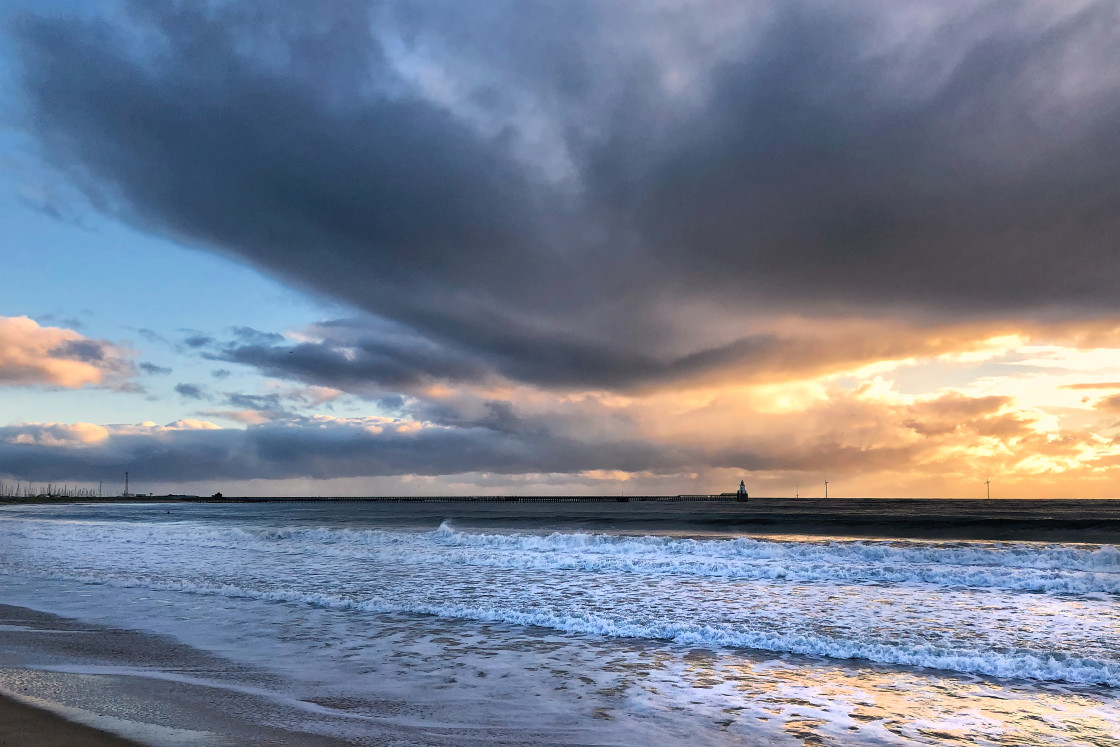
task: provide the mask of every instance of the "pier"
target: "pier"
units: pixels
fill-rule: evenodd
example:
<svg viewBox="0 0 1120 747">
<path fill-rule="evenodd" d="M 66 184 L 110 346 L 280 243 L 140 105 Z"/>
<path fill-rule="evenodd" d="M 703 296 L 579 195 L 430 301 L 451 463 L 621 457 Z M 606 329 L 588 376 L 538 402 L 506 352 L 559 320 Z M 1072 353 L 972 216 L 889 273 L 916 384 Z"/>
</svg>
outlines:
<svg viewBox="0 0 1120 747">
<path fill-rule="evenodd" d="M 488 495 L 468 496 L 391 496 L 357 497 L 180 497 L 182 501 L 204 503 L 603 503 L 626 502 L 693 502 L 736 501 L 736 494 L 641 495 L 627 496 L 511 496 Z"/>
</svg>

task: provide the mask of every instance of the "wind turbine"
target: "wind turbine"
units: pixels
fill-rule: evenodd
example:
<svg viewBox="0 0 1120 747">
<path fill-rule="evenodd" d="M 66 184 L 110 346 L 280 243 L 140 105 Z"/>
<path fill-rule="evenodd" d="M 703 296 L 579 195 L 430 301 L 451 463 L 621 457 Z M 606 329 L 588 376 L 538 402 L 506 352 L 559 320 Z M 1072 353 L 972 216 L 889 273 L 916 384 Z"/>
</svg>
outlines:
<svg viewBox="0 0 1120 747">
<path fill-rule="evenodd" d="M 989 475 L 985 482 L 987 493 L 987 499 L 990 500 L 990 483 L 991 485 L 990 475 Z"/>
<path fill-rule="evenodd" d="M 825 498 L 827 501 L 828 495 L 828 487 L 829 481 L 825 480 L 824 482 L 825 492 Z"/>
</svg>

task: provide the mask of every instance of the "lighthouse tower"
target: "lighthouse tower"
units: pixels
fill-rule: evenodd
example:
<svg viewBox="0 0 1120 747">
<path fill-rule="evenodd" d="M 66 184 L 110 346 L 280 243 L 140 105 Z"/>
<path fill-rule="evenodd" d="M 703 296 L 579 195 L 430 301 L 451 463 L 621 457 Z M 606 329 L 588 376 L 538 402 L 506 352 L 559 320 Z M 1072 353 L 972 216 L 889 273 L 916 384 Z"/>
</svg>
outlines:
<svg viewBox="0 0 1120 747">
<path fill-rule="evenodd" d="M 737 500 L 744 501 L 748 499 L 747 491 L 745 485 L 745 481 L 741 480 L 740 485 L 737 492 Z"/>
</svg>

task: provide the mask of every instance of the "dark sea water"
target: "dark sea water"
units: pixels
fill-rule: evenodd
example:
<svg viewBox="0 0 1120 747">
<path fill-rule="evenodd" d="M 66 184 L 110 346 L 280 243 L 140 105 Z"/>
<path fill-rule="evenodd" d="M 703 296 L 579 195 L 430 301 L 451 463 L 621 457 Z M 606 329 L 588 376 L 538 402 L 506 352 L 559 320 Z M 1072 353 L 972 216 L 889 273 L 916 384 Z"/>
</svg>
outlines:
<svg viewBox="0 0 1120 747">
<path fill-rule="evenodd" d="M 748 503 L 314 503 L 13 506 L 0 508 L 0 602 L 43 613 L 0 628 L 8 653 L 0 668 L 0 687 L 129 724 L 148 723 L 153 743 L 268 743 L 269 729 L 306 741 L 409 744 L 982 744 L 1120 745 L 1120 501 L 752 500 Z M 72 685 L 83 676 L 114 695 L 83 706 Z"/>
<path fill-rule="evenodd" d="M 756 498 L 744 503 L 732 501 L 693 502 L 619 501 L 576 503 L 429 502 L 406 505 L 397 504 L 357 503 L 340 512 L 330 504 L 300 503 L 283 505 L 283 517 L 295 512 L 307 516 L 326 511 L 333 522 L 346 521 L 412 526 L 425 521 L 435 526 L 450 518 L 466 527 L 529 528 L 547 527 L 596 530 L 632 530 L 719 532 L 736 534 L 791 533 L 909 538 L 1023 540 L 1120 543 L 1120 500 L 835 499 Z"/>
</svg>

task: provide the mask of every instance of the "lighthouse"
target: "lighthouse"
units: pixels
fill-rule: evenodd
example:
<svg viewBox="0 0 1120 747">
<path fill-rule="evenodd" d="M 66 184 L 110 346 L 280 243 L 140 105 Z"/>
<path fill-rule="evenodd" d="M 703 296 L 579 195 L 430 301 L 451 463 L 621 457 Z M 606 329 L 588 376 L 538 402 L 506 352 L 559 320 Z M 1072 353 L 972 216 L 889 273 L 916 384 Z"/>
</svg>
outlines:
<svg viewBox="0 0 1120 747">
<path fill-rule="evenodd" d="M 741 479 L 740 485 L 737 492 L 736 497 L 738 501 L 744 501 L 748 500 L 748 494 L 745 485 L 745 481 Z"/>
</svg>

